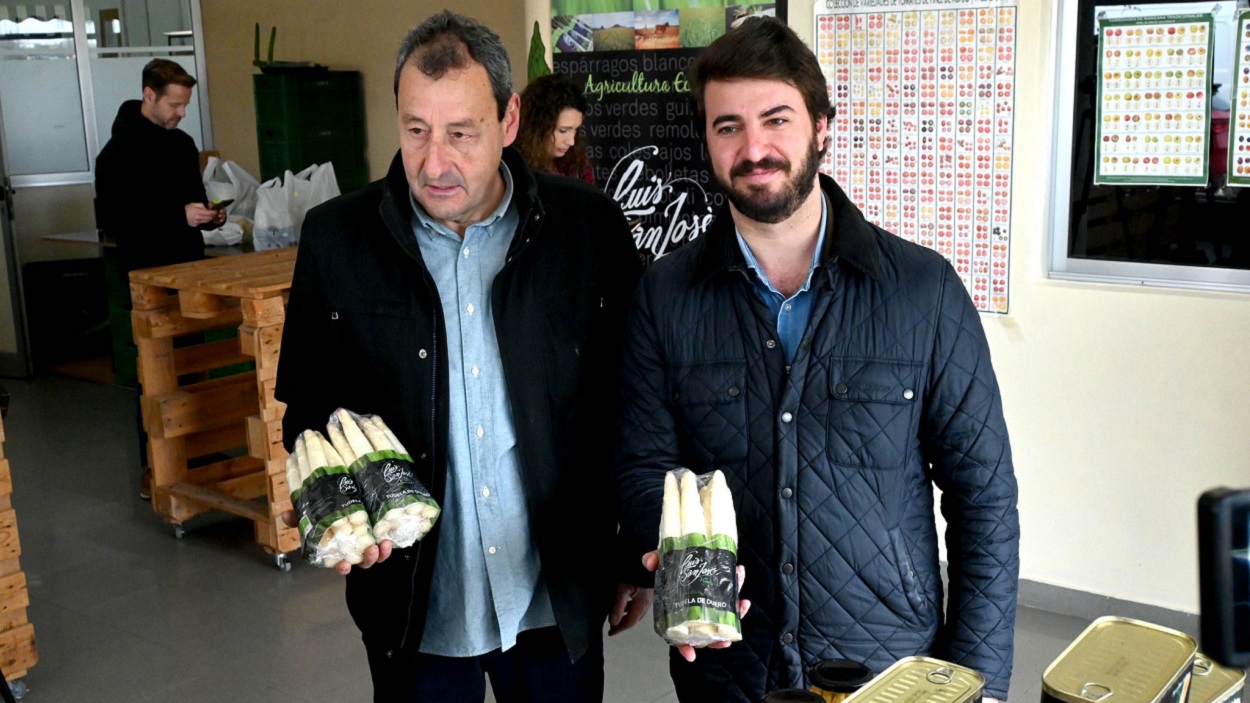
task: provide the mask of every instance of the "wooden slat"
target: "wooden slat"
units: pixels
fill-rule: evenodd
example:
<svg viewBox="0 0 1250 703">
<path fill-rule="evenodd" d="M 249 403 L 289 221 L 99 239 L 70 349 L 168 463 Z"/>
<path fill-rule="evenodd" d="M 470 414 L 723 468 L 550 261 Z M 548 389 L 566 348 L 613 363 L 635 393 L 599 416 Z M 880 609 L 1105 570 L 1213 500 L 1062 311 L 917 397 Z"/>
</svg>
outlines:
<svg viewBox="0 0 1250 703">
<path fill-rule="evenodd" d="M 258 414 L 248 417 L 246 423 L 249 455 L 262 460 L 271 461 L 277 460 L 285 461 L 287 453 L 283 445 L 281 424 L 280 420 L 265 421 Z"/>
<path fill-rule="evenodd" d="M 205 507 L 225 511 L 260 523 L 269 522 L 266 506 L 253 501 L 240 499 L 224 495 L 216 490 L 187 483 L 181 482 L 171 485 L 168 490 L 171 495 L 197 503 Z"/>
<path fill-rule="evenodd" d="M 26 608 L 20 608 L 5 612 L 0 612 L 0 632 L 14 629 L 26 625 L 29 621 L 29 619 Z M 10 672 L 5 672 L 6 675 Z"/>
<path fill-rule="evenodd" d="M 239 343 L 243 352 L 252 356 L 255 360 L 257 368 L 277 368 L 284 324 L 279 324 L 256 328 L 245 324 L 240 328 Z"/>
<path fill-rule="evenodd" d="M 223 340 L 174 349 L 173 351 L 175 374 L 180 375 L 214 369 L 250 361 L 250 357 L 241 352 L 237 340 L 233 339 Z"/>
<path fill-rule="evenodd" d="M 23 572 L 20 572 L 0 578 L 0 613 L 11 612 L 17 610 L 23 610 L 30 605 L 26 579 Z"/>
<path fill-rule="evenodd" d="M 257 471 L 252 473 L 219 482 L 215 488 L 224 494 L 241 499 L 250 499 L 263 496 L 267 498 L 268 482 L 266 474 L 262 471 Z"/>
<path fill-rule="evenodd" d="M 242 318 L 241 311 L 236 307 L 231 307 L 211 319 L 196 319 L 185 317 L 179 310 L 172 308 L 148 311 L 132 311 L 132 326 L 136 339 L 141 338 L 159 339 L 194 333 L 217 328 L 238 326 Z"/>
<path fill-rule="evenodd" d="M 257 298 L 249 298 L 241 301 L 241 307 L 243 314 L 243 320 L 245 324 L 257 328 L 283 323 L 285 318 L 286 297 L 274 295 L 269 297 Z"/>
<path fill-rule="evenodd" d="M 191 434 L 184 437 L 186 457 L 198 457 L 247 446 L 247 433 L 248 429 L 246 423 L 236 423 L 215 428 L 204 432 Z"/>
<path fill-rule="evenodd" d="M 220 482 L 233 480 L 243 476 L 254 475 L 264 476 L 264 462 L 253 457 L 245 456 L 226 460 L 188 470 L 183 482 L 203 486 L 211 486 Z"/>
<path fill-rule="evenodd" d="M 159 287 L 136 281 L 133 271 L 129 285 L 133 310 L 143 311 L 160 309 L 171 306 L 175 302 L 164 287 Z"/>
<path fill-rule="evenodd" d="M 227 308 L 227 301 L 220 296 L 196 291 L 189 291 L 183 290 L 178 293 L 179 310 L 184 317 L 195 319 L 210 319 L 219 314 Z"/>
<path fill-rule="evenodd" d="M 163 439 L 170 439 L 242 422 L 257 409 L 258 398 L 254 372 L 233 376 L 184 387 L 177 391 L 143 399 L 145 423 L 149 435 Z"/>
<path fill-rule="evenodd" d="M 21 550 L 17 526 L 15 510 L 10 509 L 0 512 L 0 560 L 16 558 L 21 555 Z"/>
<path fill-rule="evenodd" d="M 0 576 L 6 576 L 21 571 L 20 560 L 16 558 L 8 558 L 10 559 L 0 560 Z"/>
<path fill-rule="evenodd" d="M 12 494 L 12 481 L 8 459 L 0 459 L 0 495 L 6 496 Z"/>
<path fill-rule="evenodd" d="M 17 628 L 0 633 L 0 668 L 5 672 L 6 676 L 12 679 L 18 678 L 37 663 L 38 657 L 34 636 L 34 629 L 32 625 L 28 624 Z"/>
<path fill-rule="evenodd" d="M 276 261 L 290 261 L 293 265 L 296 253 L 294 248 L 263 251 L 225 257 L 209 258 L 196 261 L 138 270 L 130 272 L 130 281 L 170 288 L 177 288 L 194 281 L 208 272 L 219 269 L 244 270 L 262 267 Z"/>
<path fill-rule="evenodd" d="M 166 439 L 150 436 L 147 443 L 149 467 L 152 471 L 152 505 L 155 513 L 168 517 L 173 517 L 174 513 L 167 493 L 162 489 L 181 480 L 185 477 L 187 458 L 185 442 L 182 438 Z M 145 408 L 145 419 L 147 413 Z"/>
</svg>

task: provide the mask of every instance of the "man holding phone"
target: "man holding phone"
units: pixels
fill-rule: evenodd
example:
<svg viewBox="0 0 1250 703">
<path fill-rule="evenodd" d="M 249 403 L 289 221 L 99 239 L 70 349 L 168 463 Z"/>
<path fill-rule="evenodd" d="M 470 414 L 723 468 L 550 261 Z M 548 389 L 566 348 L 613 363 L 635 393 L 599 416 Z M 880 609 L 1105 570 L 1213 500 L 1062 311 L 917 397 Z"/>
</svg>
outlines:
<svg viewBox="0 0 1250 703">
<path fill-rule="evenodd" d="M 214 208 L 208 203 L 199 168 L 199 152 L 191 136 L 177 128 L 186 113 L 196 81 L 177 62 L 155 58 L 145 66 L 142 75 L 143 99 L 126 101 L 119 108 L 110 139 L 96 159 L 96 207 L 98 227 L 116 241 L 123 271 L 184 262 L 203 258 L 203 239 L 199 230 L 217 227 L 225 221 L 225 208 Z"/>
</svg>

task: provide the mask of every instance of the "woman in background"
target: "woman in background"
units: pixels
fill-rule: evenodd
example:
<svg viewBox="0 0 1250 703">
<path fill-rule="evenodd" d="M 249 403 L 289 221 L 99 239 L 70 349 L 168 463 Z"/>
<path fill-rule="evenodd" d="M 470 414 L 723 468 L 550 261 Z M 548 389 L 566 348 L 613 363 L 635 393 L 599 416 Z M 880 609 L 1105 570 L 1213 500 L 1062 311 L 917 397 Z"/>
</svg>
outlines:
<svg viewBox="0 0 1250 703">
<path fill-rule="evenodd" d="M 587 103 L 579 88 L 563 75 L 550 74 L 531 81 L 521 95 L 520 124 L 515 144 L 530 166 L 534 169 L 582 179 L 593 184 L 594 176 L 580 128 L 587 108 Z"/>
</svg>

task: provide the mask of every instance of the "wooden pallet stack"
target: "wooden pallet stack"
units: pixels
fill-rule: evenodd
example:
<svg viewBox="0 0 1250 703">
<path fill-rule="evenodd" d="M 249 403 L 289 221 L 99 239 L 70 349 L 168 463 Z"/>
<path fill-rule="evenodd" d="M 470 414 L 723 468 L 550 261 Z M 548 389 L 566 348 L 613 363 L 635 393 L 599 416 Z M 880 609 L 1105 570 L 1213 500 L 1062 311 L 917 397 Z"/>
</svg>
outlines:
<svg viewBox="0 0 1250 703">
<path fill-rule="evenodd" d="M 252 520 L 256 539 L 283 570 L 290 568 L 284 555 L 299 548 L 298 532 L 282 523 L 279 516 L 291 507 L 285 476 L 286 453 L 282 445 L 281 420 L 285 407 L 273 397 L 287 295 L 294 269 L 295 249 L 281 249 L 135 271 L 130 274 L 133 328 L 137 349 L 143 423 L 148 436 L 148 459 L 152 474 L 152 503 L 155 511 L 175 526 L 175 535 L 181 537 L 186 520 L 210 509 L 222 510 Z M 239 372 L 240 362 L 252 362 L 255 368 Z M 222 339 L 221 331 L 237 331 L 237 335 Z"/>
<path fill-rule="evenodd" d="M 4 435 L 2 422 L 0 422 L 0 668 L 13 687 L 15 694 L 20 694 L 26 687 L 19 681 L 38 660 L 33 625 L 27 621 L 27 609 L 30 602 L 25 576 L 20 567 L 19 558 L 21 553 L 15 512 L 11 504 L 12 484 L 9 463 L 3 452 Z"/>
</svg>

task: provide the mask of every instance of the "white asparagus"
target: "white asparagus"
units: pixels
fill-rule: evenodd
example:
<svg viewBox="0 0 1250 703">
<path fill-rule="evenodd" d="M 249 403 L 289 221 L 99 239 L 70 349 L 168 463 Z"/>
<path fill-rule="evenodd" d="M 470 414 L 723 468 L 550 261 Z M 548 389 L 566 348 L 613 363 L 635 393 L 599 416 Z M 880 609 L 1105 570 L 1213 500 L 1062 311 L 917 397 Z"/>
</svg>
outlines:
<svg viewBox="0 0 1250 703">
<path fill-rule="evenodd" d="M 702 509 L 699 499 L 699 493 L 696 476 L 692 471 L 683 472 L 680 482 L 680 503 L 681 507 L 680 534 L 684 536 L 692 534 L 704 534 L 706 527 Z"/>
<path fill-rule="evenodd" d="M 313 469 L 309 466 L 305 437 L 302 433 L 297 439 L 295 445 L 295 450 L 299 475 L 299 479 L 301 483 L 308 478 Z"/>
<path fill-rule="evenodd" d="M 714 502 L 712 481 L 710 480 L 703 484 L 699 489 L 700 505 L 702 509 L 704 517 L 704 533 L 710 537 L 715 534 L 713 527 L 713 514 Z"/>
<path fill-rule="evenodd" d="M 327 425 L 327 434 L 332 445 L 343 460 L 344 464 L 350 466 L 358 458 L 353 451 L 342 431 L 335 423 L 332 422 Z"/>
<path fill-rule="evenodd" d="M 709 483 L 712 507 L 709 518 L 709 535 L 723 534 L 731 538 L 736 547 L 738 539 L 735 509 L 733 503 L 732 495 L 722 472 L 718 470 L 713 473 Z"/>
<path fill-rule="evenodd" d="M 347 441 L 358 458 L 371 452 L 371 446 L 348 410 L 341 408 L 337 412 L 340 426 Z"/>
<path fill-rule="evenodd" d="M 286 477 L 288 484 L 288 492 L 292 495 L 302 487 L 302 481 L 299 475 L 299 468 L 297 456 L 293 453 L 288 456 L 286 464 Z"/>
<path fill-rule="evenodd" d="M 680 503 L 678 481 L 674 473 L 670 470 L 665 476 L 661 522 L 659 532 L 660 543 L 666 538 L 675 538 L 680 536 L 681 529 L 680 514 Z"/>
<path fill-rule="evenodd" d="M 393 449 L 386 435 L 367 417 L 362 417 L 358 425 L 371 446 L 373 451 L 384 451 Z"/>
<path fill-rule="evenodd" d="M 325 437 L 318 435 L 322 445 L 323 453 L 327 462 L 327 466 L 346 466 L 346 463 L 331 441 Z"/>
<path fill-rule="evenodd" d="M 303 434 L 305 440 L 305 444 L 309 465 L 314 472 L 319 469 L 326 467 L 327 465 L 322 443 L 320 433 L 314 430 L 306 430 Z"/>
<path fill-rule="evenodd" d="M 392 449 L 402 454 L 409 454 L 406 449 L 390 429 L 385 423 L 379 415 L 372 415 L 369 418 L 388 439 Z"/>
</svg>

